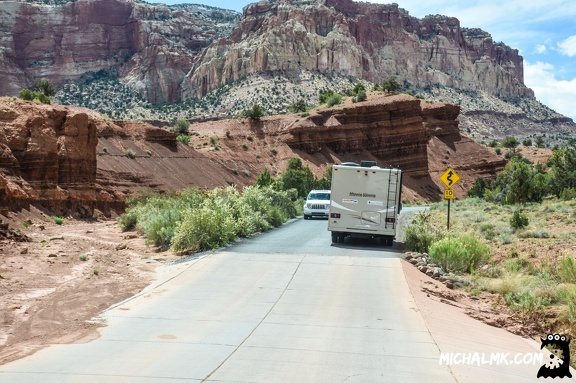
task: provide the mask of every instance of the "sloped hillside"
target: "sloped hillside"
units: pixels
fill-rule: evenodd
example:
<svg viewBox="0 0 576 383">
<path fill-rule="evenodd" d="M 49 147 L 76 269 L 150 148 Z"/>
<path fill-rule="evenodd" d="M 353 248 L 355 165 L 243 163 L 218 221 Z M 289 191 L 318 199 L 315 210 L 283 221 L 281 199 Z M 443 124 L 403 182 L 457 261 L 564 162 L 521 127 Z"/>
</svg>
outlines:
<svg viewBox="0 0 576 383">
<path fill-rule="evenodd" d="M 368 101 L 356 103 L 348 102 L 338 107 L 319 109 L 310 113 L 273 116 L 256 119 L 223 120 L 192 124 L 190 145 L 183 145 L 173 132 L 144 123 L 108 120 L 87 109 L 34 103 L 8 98 L 0 99 L 0 166 L 1 206 L 4 212 L 33 204 L 59 212 L 74 212 L 82 216 L 91 216 L 95 209 L 106 213 L 123 208 L 126 197 L 143 190 L 169 191 L 189 187 L 211 188 L 232 185 L 240 187 L 253 183 L 258 175 L 267 167 L 275 175 L 285 170 L 290 158 L 299 157 L 320 177 L 332 163 L 373 159 L 383 166 L 397 166 L 405 171 L 405 198 L 437 200 L 441 195 L 440 176 L 449 165 L 457 170 L 462 179 L 456 189 L 462 198 L 477 176 L 492 177 L 505 165 L 503 159 L 459 132 L 457 119 L 460 108 L 453 105 L 427 102 L 405 95 L 389 95 L 371 94 Z"/>
</svg>

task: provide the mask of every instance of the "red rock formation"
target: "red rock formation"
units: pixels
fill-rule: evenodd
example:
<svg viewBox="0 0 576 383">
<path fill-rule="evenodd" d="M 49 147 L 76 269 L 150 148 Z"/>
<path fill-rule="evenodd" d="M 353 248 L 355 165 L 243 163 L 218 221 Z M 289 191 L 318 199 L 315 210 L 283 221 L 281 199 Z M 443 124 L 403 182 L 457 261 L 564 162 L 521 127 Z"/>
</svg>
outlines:
<svg viewBox="0 0 576 383">
<path fill-rule="evenodd" d="M 2 151 L 0 155 L 0 206 L 4 209 L 22 207 L 34 202 L 57 210 L 74 210 L 84 214 L 90 214 L 95 203 L 94 186 L 96 178 L 96 126 L 91 120 L 86 112 L 55 106 L 5 99 L 0 104 L 0 147 Z"/>
<path fill-rule="evenodd" d="M 80 0 L 58 5 L 49 5 L 16 1 L 0 1 L 0 39 L 2 43 L 2 59 L 0 63 L 0 95 L 17 95 L 20 90 L 31 85 L 36 79 L 45 78 L 56 84 L 69 80 L 75 80 L 90 72 L 97 72 L 101 70 L 117 69 L 125 83 L 152 103 L 173 102 L 179 100 L 179 86 L 200 49 L 210 44 L 225 28 L 216 29 L 215 22 L 203 16 L 212 13 L 223 22 L 236 22 L 236 12 L 200 9 L 196 6 L 170 7 L 126 0 Z"/>
<path fill-rule="evenodd" d="M 495 95 L 513 97 L 522 96 L 533 97 L 532 91 L 523 85 L 523 61 L 517 50 L 493 42 L 489 34 L 480 30 L 461 28 L 458 19 L 444 16 L 430 16 L 423 19 L 414 18 L 396 4 L 385 5 L 345 0 L 289 1 L 262 1 L 245 6 L 242 22 L 228 35 L 229 26 L 237 24 L 237 15 L 231 11 L 201 8 L 193 5 L 169 7 L 126 0 L 80 0 L 59 5 L 49 5 L 11 0 L 0 2 L 0 38 L 3 47 L 0 63 L 0 95 L 14 95 L 37 79 L 46 78 L 56 84 L 69 80 L 75 80 L 90 72 L 116 69 L 123 83 L 152 103 L 158 104 L 207 95 L 209 91 L 253 73 L 276 71 L 316 71 L 339 74 L 379 82 L 391 76 L 422 86 L 437 84 L 464 89 L 484 90 Z"/>
<path fill-rule="evenodd" d="M 145 123 L 105 120 L 88 109 L 47 105 L 5 98 L 0 100 L 0 213 L 27 207 L 31 204 L 42 206 L 56 213 L 74 213 L 90 217 L 96 208 L 105 213 L 123 209 L 126 198 L 142 190 L 170 191 L 193 187 L 217 188 L 233 184 L 239 187 L 251 184 L 265 168 L 272 168 L 275 174 L 284 171 L 291 157 L 299 156 L 319 176 L 333 163 L 373 159 L 383 166 L 398 166 L 406 172 L 406 189 L 411 197 L 437 200 L 441 195 L 440 176 L 449 165 L 462 177 L 457 190 L 462 198 L 477 176 L 491 177 L 504 167 L 504 159 L 460 134 L 457 119 L 460 108 L 447 104 L 425 102 L 407 95 L 370 94 L 367 101 L 318 110 L 305 117 L 297 115 L 267 116 L 258 121 L 244 120 L 224 120 L 193 124 L 190 128 L 194 133 L 190 147 L 178 142 L 174 133 Z M 218 142 L 218 149 L 207 146 L 208 141 Z"/>
</svg>

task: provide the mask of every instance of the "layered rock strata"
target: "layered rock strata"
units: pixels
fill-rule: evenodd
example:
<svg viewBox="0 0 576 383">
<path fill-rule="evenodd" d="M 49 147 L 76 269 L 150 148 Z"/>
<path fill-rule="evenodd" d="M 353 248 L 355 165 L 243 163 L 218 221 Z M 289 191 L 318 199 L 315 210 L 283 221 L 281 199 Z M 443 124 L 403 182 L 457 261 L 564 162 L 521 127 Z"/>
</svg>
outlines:
<svg viewBox="0 0 576 383">
<path fill-rule="evenodd" d="M 208 47 L 187 76 L 182 87 L 183 99 L 203 96 L 220 86 L 237 80 L 252 73 L 275 71 L 291 73 L 297 78 L 300 71 L 305 70 L 353 77 L 379 83 L 391 76 L 421 87 L 438 85 L 462 89 L 481 90 L 502 97 L 533 97 L 533 92 L 523 84 L 523 60 L 517 50 L 493 41 L 490 35 L 482 30 L 462 28 L 457 18 L 436 15 L 419 19 L 411 16 L 396 4 L 376 4 L 346 0 L 320 0 L 316 1 L 285 1 L 253 3 L 245 7 L 242 20 L 229 39 L 221 40 Z"/>
</svg>

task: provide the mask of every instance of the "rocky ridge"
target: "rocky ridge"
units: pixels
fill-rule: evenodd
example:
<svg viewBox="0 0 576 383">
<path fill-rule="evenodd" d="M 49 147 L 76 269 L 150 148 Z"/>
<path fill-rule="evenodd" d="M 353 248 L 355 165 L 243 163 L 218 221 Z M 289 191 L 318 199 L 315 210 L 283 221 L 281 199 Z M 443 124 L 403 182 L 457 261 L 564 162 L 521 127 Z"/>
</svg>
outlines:
<svg viewBox="0 0 576 383">
<path fill-rule="evenodd" d="M 534 97 L 533 92 L 523 84 L 523 60 L 518 51 L 500 43 L 495 43 L 486 31 L 462 28 L 456 18 L 438 15 L 417 19 L 396 4 L 384 5 L 348 0 L 288 1 L 253 3 L 245 7 L 241 22 L 233 31 L 230 38 L 216 42 L 206 49 L 201 59 L 195 63 L 182 85 L 182 99 L 205 96 L 209 91 L 253 73 L 280 71 L 293 73 L 295 82 L 301 70 L 315 71 L 326 74 L 335 74 L 380 83 L 390 76 L 396 76 L 399 81 L 425 87 L 436 84 L 459 89 L 482 90 L 500 97 Z"/>
<path fill-rule="evenodd" d="M 81 0 L 48 4 L 41 2 L 14 1 L 0 2 L 0 38 L 2 42 L 0 68 L 0 95 L 17 95 L 20 90 L 32 84 L 36 79 L 45 78 L 60 86 L 70 81 L 79 80 L 84 76 L 93 73 L 112 70 L 118 73 L 120 78 L 131 90 L 152 103 L 174 102 L 179 100 L 179 85 L 202 49 L 221 37 L 226 36 L 239 19 L 237 12 L 197 5 L 168 6 L 127 0 Z"/>
<path fill-rule="evenodd" d="M 168 6 L 132 0 L 84 0 L 0 1 L 0 38 L 2 42 L 0 68 L 0 94 L 13 95 L 36 79 L 44 77 L 56 83 L 59 90 L 53 102 L 68 105 L 80 105 L 102 112 L 115 119 L 152 120 L 166 122 L 179 118 L 195 120 L 233 117 L 254 103 L 260 103 L 268 115 L 286 113 L 290 105 L 301 98 L 310 106 L 317 105 L 319 91 L 330 89 L 344 94 L 360 81 L 367 89 L 393 75 L 403 84 L 402 90 L 423 99 L 451 103 L 461 107 L 460 127 L 478 141 L 514 135 L 519 137 L 545 133 L 549 136 L 574 137 L 576 130 L 574 122 L 539 103 L 523 82 L 523 60 L 516 50 L 493 40 L 488 32 L 462 27 L 457 19 L 434 14 L 418 20 L 396 4 L 383 5 L 348 0 L 262 1 L 246 6 L 242 15 L 232 11 L 192 4 Z M 115 18 L 107 19 L 106 12 L 114 12 Z"/>
<path fill-rule="evenodd" d="M 457 170 L 462 179 L 455 190 L 463 195 L 478 176 L 491 177 L 504 166 L 504 160 L 460 133 L 457 120 L 459 108 L 448 104 L 426 102 L 407 95 L 390 95 L 374 93 L 367 102 L 353 103 L 349 102 L 339 107 L 319 109 L 311 113 L 271 116 L 255 120 L 250 119 L 209 121 L 190 125 L 191 140 L 188 146 L 177 140 L 175 134 L 142 122 L 112 121 L 84 108 L 40 104 L 8 98 L 0 98 L 0 208 L 5 212 L 33 205 L 57 212 L 91 217 L 96 210 L 105 214 L 122 209 L 127 197 L 144 190 L 170 191 L 190 187 L 212 188 L 233 185 L 240 187 L 253 183 L 266 167 L 275 175 L 285 170 L 290 158 L 301 157 L 319 178 L 332 163 L 373 159 L 383 166 L 398 166 L 405 171 L 405 198 L 437 200 L 441 194 L 440 176 L 449 165 Z"/>
</svg>

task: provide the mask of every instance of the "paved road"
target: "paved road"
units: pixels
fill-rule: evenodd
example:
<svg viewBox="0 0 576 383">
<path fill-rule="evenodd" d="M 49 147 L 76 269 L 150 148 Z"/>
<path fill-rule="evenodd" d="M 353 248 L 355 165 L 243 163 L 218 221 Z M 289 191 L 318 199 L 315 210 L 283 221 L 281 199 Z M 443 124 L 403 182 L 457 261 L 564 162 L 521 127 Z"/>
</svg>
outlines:
<svg viewBox="0 0 576 383">
<path fill-rule="evenodd" d="M 376 244 L 366 243 L 332 245 L 325 220 L 306 221 L 299 219 L 281 228 L 220 251 L 166 269 L 163 276 L 169 280 L 106 312 L 102 317 L 109 325 L 102 330 L 100 339 L 85 344 L 55 345 L 24 359 L 0 366 L 0 382 L 132 382 L 145 383 L 175 381 L 202 382 L 377 382 L 388 381 L 419 382 L 426 381 L 447 382 L 454 381 L 448 368 L 438 364 L 439 350 L 432 339 L 408 289 L 398 255 Z"/>
<path fill-rule="evenodd" d="M 242 242 L 231 247 L 162 269 L 161 279 L 141 294 L 108 310 L 100 317 L 109 325 L 101 329 L 101 338 L 85 344 L 55 345 L 24 359 L 0 366 L 0 382 L 119 382 L 142 383 L 177 382 L 426 382 L 454 382 L 454 368 L 439 363 L 439 344 L 453 345 L 456 335 L 465 343 L 470 331 L 485 331 L 479 326 L 461 332 L 457 326 L 467 320 L 458 318 L 445 330 L 443 314 L 425 305 L 431 301 L 411 293 L 398 252 L 369 242 L 331 244 L 326 221 L 298 219 L 279 229 Z M 458 381 L 470 381 L 483 376 L 472 369 L 464 367 L 457 375 L 467 377 Z M 501 370 L 490 370 L 497 379 L 480 381 L 516 381 L 516 375 L 502 375 Z M 441 335 L 435 339 L 429 328 Z M 417 298 L 424 309 L 418 309 Z"/>
</svg>

